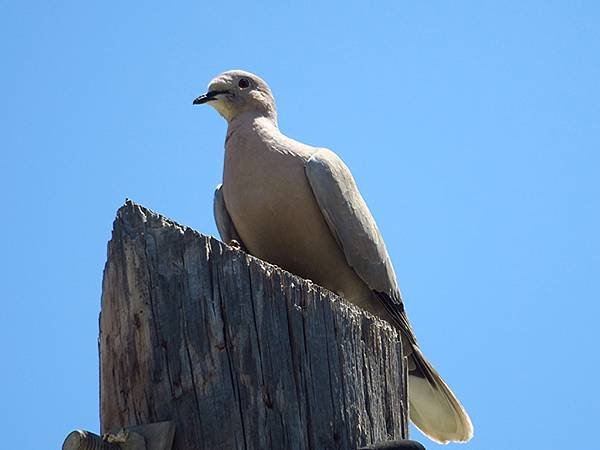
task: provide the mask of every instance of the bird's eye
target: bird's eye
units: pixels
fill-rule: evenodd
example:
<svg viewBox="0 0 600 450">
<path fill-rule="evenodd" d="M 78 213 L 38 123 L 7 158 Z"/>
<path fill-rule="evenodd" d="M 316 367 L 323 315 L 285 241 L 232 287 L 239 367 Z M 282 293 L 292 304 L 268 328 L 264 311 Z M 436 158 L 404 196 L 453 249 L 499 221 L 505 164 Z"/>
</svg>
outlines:
<svg viewBox="0 0 600 450">
<path fill-rule="evenodd" d="M 248 88 L 250 84 L 247 78 L 241 78 L 238 82 L 238 86 L 243 89 Z"/>
</svg>

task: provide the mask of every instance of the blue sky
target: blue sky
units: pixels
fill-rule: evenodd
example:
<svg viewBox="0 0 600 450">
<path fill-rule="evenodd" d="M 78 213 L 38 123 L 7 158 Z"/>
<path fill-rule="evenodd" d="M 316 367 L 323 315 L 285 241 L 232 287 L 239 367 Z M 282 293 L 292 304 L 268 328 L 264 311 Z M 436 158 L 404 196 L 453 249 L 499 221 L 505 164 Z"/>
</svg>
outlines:
<svg viewBox="0 0 600 450">
<path fill-rule="evenodd" d="M 471 414 L 476 434 L 468 449 L 530 448 L 534 449 L 591 448 L 600 412 L 598 332 L 600 256 L 600 184 L 600 3 L 591 1 L 389 2 L 256 2 L 234 0 L 222 3 L 158 2 L 4 1 L 0 3 L 0 49 L 2 56 L 0 126 L 0 187 L 4 217 L 0 224 L 1 319 L 0 421 L 4 448 L 36 449 L 58 448 L 69 430 L 80 427 L 98 431 L 98 370 L 97 341 L 102 271 L 114 213 L 127 197 L 207 234 L 216 234 L 211 205 L 214 186 L 220 181 L 225 123 L 211 108 L 192 107 L 192 101 L 218 72 L 238 67 L 256 72 L 269 82 L 278 101 L 281 129 L 293 138 L 335 150 L 349 165 L 385 237 L 412 321 L 424 351 L 455 390 Z M 415 431 L 411 436 L 437 448 Z"/>
</svg>

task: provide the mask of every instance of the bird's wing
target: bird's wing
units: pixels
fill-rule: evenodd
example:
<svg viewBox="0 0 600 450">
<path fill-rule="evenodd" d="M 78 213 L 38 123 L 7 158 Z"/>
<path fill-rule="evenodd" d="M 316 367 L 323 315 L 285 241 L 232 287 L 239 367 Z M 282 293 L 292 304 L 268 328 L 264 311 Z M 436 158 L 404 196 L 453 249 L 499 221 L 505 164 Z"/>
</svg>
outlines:
<svg viewBox="0 0 600 450">
<path fill-rule="evenodd" d="M 227 210 L 223 194 L 222 184 L 219 184 L 216 189 L 214 194 L 213 211 L 214 216 L 218 231 L 221 238 L 225 243 L 229 244 L 233 241 L 235 241 L 240 245 L 242 250 L 247 250 L 239 235 L 235 227 Z"/>
<path fill-rule="evenodd" d="M 310 157 L 305 166 L 306 174 L 315 197 L 322 213 L 333 235 L 344 253 L 347 262 L 374 293 L 383 304 L 395 323 L 411 342 L 416 343 L 413 333 L 405 313 L 394 270 L 382 237 L 372 215 L 360 193 L 349 169 L 335 153 L 322 148 Z"/>
<path fill-rule="evenodd" d="M 405 312 L 393 269 L 381 235 L 371 214 L 359 191 L 349 170 L 336 154 L 327 150 L 320 150 L 309 159 L 306 165 L 306 174 L 325 220 L 343 251 L 347 262 L 374 293 L 376 298 L 383 303 L 393 323 L 410 345 L 405 346 L 402 340 L 404 353 L 408 358 L 409 372 L 410 418 L 426 435 L 439 442 L 446 443 L 450 441 L 467 441 L 473 436 L 473 427 L 468 415 L 452 391 L 424 356 L 418 346 Z"/>
</svg>

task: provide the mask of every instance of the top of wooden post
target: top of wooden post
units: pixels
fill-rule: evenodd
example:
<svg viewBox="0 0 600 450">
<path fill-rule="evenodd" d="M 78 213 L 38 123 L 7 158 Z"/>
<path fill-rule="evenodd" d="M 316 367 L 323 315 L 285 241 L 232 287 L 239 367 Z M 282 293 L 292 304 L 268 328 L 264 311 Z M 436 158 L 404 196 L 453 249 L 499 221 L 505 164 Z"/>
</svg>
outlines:
<svg viewBox="0 0 600 450">
<path fill-rule="evenodd" d="M 101 423 L 103 432 L 171 419 L 177 425 L 173 449 L 352 449 L 379 441 L 407 438 L 406 369 L 397 332 L 392 327 L 317 285 L 176 223 L 129 200 L 117 211 L 104 274 L 100 328 Z"/>
</svg>

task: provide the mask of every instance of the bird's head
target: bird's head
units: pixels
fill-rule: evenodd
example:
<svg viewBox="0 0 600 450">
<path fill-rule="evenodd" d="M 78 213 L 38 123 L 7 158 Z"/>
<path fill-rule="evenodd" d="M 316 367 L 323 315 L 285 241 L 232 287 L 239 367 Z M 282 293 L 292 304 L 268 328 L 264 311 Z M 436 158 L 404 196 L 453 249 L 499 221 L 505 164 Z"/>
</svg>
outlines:
<svg viewBox="0 0 600 450">
<path fill-rule="evenodd" d="M 198 97 L 193 101 L 194 105 L 207 103 L 212 106 L 229 122 L 243 113 L 250 113 L 271 118 L 276 121 L 276 110 L 274 98 L 266 82 L 256 75 L 242 70 L 230 70 L 219 75 L 210 82 L 206 93 Z"/>
</svg>

